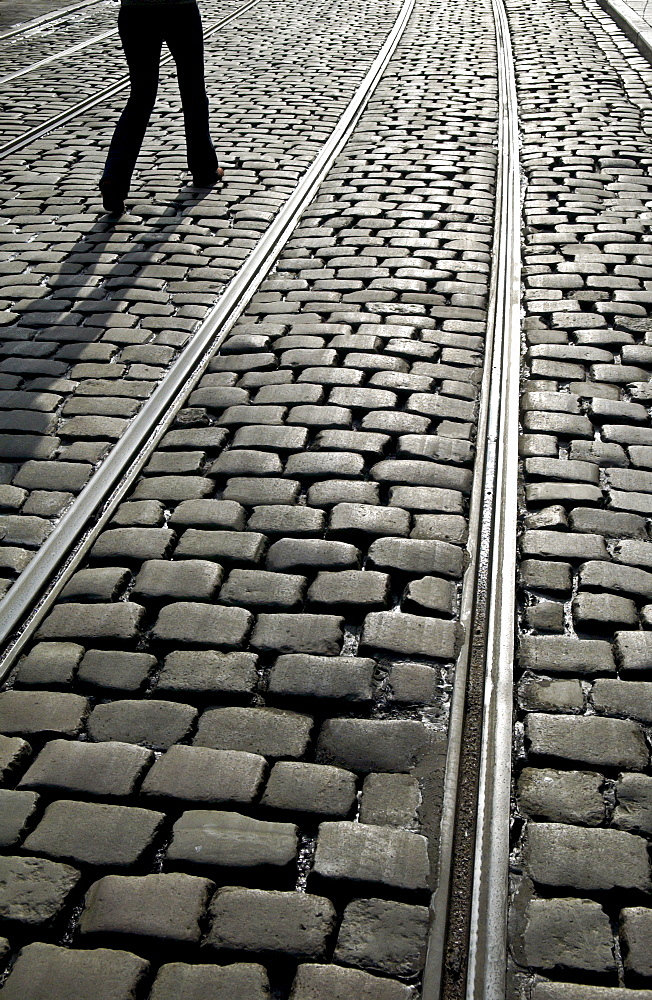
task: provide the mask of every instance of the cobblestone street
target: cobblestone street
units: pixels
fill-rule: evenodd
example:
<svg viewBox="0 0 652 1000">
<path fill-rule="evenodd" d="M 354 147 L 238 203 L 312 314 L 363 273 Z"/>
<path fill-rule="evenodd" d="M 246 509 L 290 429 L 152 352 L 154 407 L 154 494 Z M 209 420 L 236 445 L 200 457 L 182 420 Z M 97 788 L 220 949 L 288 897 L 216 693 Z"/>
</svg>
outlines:
<svg viewBox="0 0 652 1000">
<path fill-rule="evenodd" d="M 11 3 L 0 21 L 0 741 L 0 1000 L 499 1000 L 652 1000 L 652 544 L 652 6 L 640 0 L 376 0 L 201 0 L 212 130 L 225 181 L 209 189 L 191 184 L 174 66 L 168 57 L 124 215 L 106 216 L 97 187 L 111 132 L 129 89 L 112 0 L 73 4 Z"/>
</svg>

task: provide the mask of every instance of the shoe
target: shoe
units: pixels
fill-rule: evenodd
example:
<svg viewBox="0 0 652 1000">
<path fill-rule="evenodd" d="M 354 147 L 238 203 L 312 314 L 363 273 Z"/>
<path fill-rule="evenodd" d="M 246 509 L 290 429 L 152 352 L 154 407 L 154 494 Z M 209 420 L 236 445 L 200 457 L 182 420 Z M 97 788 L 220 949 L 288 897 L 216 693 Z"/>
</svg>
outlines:
<svg viewBox="0 0 652 1000">
<path fill-rule="evenodd" d="M 103 207 L 107 213 L 118 216 L 123 214 L 125 210 L 124 197 L 118 193 L 113 182 L 109 180 L 100 180 L 99 187 L 102 197 Z"/>
<path fill-rule="evenodd" d="M 224 169 L 221 167 L 217 167 L 213 173 L 207 174 L 193 174 L 193 185 L 197 187 L 202 187 L 209 188 L 214 186 L 223 179 L 224 173 Z"/>
</svg>

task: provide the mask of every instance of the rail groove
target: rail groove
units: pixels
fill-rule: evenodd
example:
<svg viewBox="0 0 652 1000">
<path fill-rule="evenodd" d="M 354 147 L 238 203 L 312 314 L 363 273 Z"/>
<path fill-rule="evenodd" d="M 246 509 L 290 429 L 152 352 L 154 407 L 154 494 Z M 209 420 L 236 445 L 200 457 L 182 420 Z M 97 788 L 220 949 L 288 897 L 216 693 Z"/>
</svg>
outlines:
<svg viewBox="0 0 652 1000">
<path fill-rule="evenodd" d="M 485 361 L 478 428 L 478 444 L 470 513 L 470 562 L 463 586 L 461 618 L 466 638 L 456 666 L 452 701 L 441 830 L 438 886 L 432 902 L 432 921 L 422 1000 L 505 1000 L 507 885 L 511 762 L 512 662 L 514 639 L 514 582 L 516 559 L 516 520 L 520 338 L 520 197 L 519 142 L 516 85 L 510 35 L 503 0 L 492 0 L 497 44 L 499 118 L 497 197 Z"/>
<path fill-rule="evenodd" d="M 6 676 L 37 624 L 47 612 L 68 579 L 110 517 L 112 511 L 125 494 L 183 404 L 185 398 L 199 380 L 212 357 L 261 284 L 334 161 L 348 140 L 374 92 L 405 30 L 416 0 L 404 0 L 393 27 L 352 99 L 326 142 L 271 225 L 180 356 L 95 474 L 0 604 L 0 642 L 6 646 L 0 662 L 0 681 Z M 246 9 L 258 1 L 251 0 Z"/>
</svg>

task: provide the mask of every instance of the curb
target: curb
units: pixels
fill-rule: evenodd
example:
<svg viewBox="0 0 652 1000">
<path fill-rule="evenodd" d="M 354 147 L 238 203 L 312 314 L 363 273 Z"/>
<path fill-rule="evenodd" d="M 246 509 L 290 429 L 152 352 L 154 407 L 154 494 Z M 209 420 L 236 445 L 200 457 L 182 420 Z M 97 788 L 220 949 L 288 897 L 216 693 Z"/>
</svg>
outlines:
<svg viewBox="0 0 652 1000">
<path fill-rule="evenodd" d="M 625 33 L 630 40 L 647 60 L 652 64 L 652 27 L 644 20 L 626 3 L 621 0 L 597 0 L 598 5 L 608 14 Z"/>
</svg>

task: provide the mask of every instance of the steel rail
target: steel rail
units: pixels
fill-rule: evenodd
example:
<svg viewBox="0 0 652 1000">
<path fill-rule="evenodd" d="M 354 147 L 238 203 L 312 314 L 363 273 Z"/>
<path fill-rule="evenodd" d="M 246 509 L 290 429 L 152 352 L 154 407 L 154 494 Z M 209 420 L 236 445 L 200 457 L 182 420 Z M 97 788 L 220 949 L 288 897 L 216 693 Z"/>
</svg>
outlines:
<svg viewBox="0 0 652 1000">
<path fill-rule="evenodd" d="M 24 68 L 5 75 L 6 76 L 0 77 L 0 86 L 8 83 L 13 80 L 28 74 L 50 63 L 69 56 L 101 41 L 113 35 L 118 34 L 118 29 L 114 28 L 106 31 L 92 38 L 78 43 L 66 49 L 60 51 L 42 59 Z"/>
<path fill-rule="evenodd" d="M 43 123 L 26 131 L 16 138 L 11 140 L 0 147 L 0 160 L 14 153 L 102 103 L 121 92 L 129 87 L 129 77 L 126 73 L 114 83 L 109 85 L 90 97 L 86 98 Z M 227 15 L 211 26 L 204 30 L 204 39 L 208 38 L 256 5 L 261 0 L 248 0 L 239 9 Z M 160 65 L 165 65 L 171 62 L 173 57 L 170 53 L 161 58 Z"/>
<path fill-rule="evenodd" d="M 494 240 L 485 357 L 478 425 L 478 443 L 469 515 L 469 563 L 462 590 L 461 618 L 466 638 L 455 667 L 440 833 L 438 882 L 431 906 L 431 924 L 422 996 L 424 1000 L 464 997 L 468 1000 L 504 1000 L 505 991 L 512 723 L 512 682 L 514 638 L 520 348 L 520 180 L 518 119 L 516 85 L 509 30 L 503 0 L 492 0 L 496 37 L 498 77 L 498 158 Z"/>
<path fill-rule="evenodd" d="M 0 34 L 0 42 L 12 37 L 27 33 L 40 27 L 47 24 L 56 24 L 56 22 L 65 20 L 67 16 L 79 10 L 100 4 L 103 0 L 83 0 L 83 2 L 76 3 L 53 12 L 49 12 L 19 25 Z"/>
<path fill-rule="evenodd" d="M 0 643 L 9 641 L 0 661 L 0 681 L 4 678 L 40 620 L 46 614 L 67 580 L 87 552 L 183 405 L 186 397 L 200 379 L 213 356 L 265 278 L 332 165 L 348 140 L 371 98 L 405 30 L 416 0 L 405 0 L 393 26 L 367 73 L 327 140 L 268 229 L 164 379 L 129 425 L 125 432 L 0 604 Z M 90 528 L 89 523 L 99 511 L 99 516 Z"/>
</svg>

